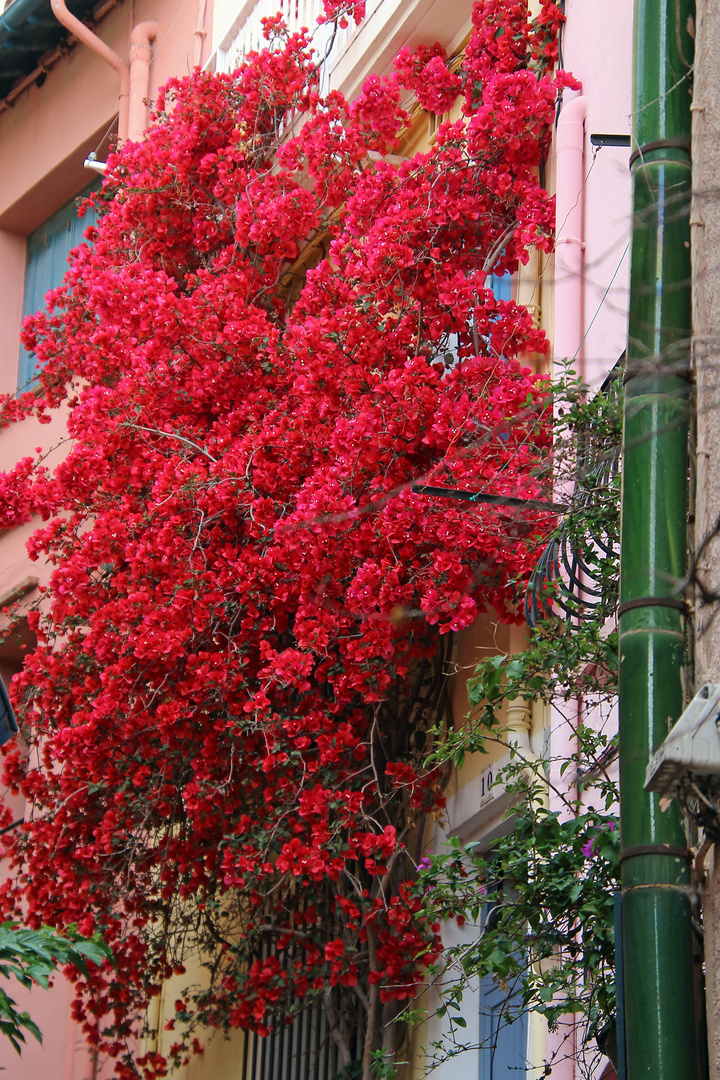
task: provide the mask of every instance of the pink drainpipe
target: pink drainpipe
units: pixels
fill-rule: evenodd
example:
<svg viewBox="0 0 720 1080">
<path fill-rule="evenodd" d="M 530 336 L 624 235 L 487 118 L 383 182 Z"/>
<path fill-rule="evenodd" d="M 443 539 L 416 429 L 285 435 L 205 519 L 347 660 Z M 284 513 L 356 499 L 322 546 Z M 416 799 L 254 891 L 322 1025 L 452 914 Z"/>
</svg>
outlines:
<svg viewBox="0 0 720 1080">
<path fill-rule="evenodd" d="M 129 54 L 129 97 L 128 120 L 128 138 L 137 141 L 142 137 L 147 125 L 147 108 L 145 102 L 149 93 L 150 65 L 152 57 L 152 44 L 159 34 L 159 23 L 155 21 L 145 21 L 137 24 L 131 32 Z"/>
<path fill-rule="evenodd" d="M 131 32 L 129 55 L 129 64 L 125 62 L 93 32 L 67 9 L 65 0 L 51 0 L 52 9 L 55 16 L 71 33 L 117 72 L 120 78 L 118 131 L 119 143 L 123 143 L 129 138 L 140 139 L 146 127 L 146 110 L 144 102 L 149 92 L 149 69 L 152 53 L 151 44 L 157 38 L 159 27 L 158 22 L 150 21 L 137 24 Z"/>
<path fill-rule="evenodd" d="M 71 31 L 74 36 L 114 69 L 120 77 L 118 135 L 120 142 L 126 141 L 128 130 L 128 112 L 130 81 L 130 74 L 127 64 L 81 21 L 68 10 L 64 0 L 51 0 L 52 11 L 61 24 Z"/>
<path fill-rule="evenodd" d="M 584 125 L 586 110 L 586 97 L 576 96 L 564 101 L 558 123 L 556 141 L 557 178 L 556 189 L 555 303 L 554 312 L 554 355 L 557 361 L 568 360 L 582 378 L 585 372 L 582 357 L 583 323 L 583 251 Z M 565 799 L 572 803 L 577 797 L 576 777 L 567 771 L 564 776 L 559 772 L 563 761 L 573 758 L 578 750 L 576 733 L 569 721 L 553 709 L 551 740 L 551 753 L 549 806 L 563 817 L 567 817 L 569 813 Z M 577 1049 L 575 1024 L 560 1023 L 557 1031 L 547 1033 L 547 1058 L 552 1064 L 552 1080 L 575 1080 L 575 1060 Z M 578 723 L 580 719 L 580 704 L 578 704 Z"/>
<path fill-rule="evenodd" d="M 196 27 L 194 34 L 193 67 L 200 66 L 202 57 L 203 40 L 207 33 L 205 29 L 206 9 L 207 0 L 199 0 L 198 15 Z"/>
<path fill-rule="evenodd" d="M 583 373 L 581 345 L 583 336 L 583 254 L 585 246 L 583 239 L 584 135 L 586 100 L 585 96 L 577 96 L 565 101 L 561 110 L 557 128 L 556 147 L 557 174 L 556 191 L 555 299 L 554 354 L 557 360 L 569 359 L 582 377 Z"/>
</svg>

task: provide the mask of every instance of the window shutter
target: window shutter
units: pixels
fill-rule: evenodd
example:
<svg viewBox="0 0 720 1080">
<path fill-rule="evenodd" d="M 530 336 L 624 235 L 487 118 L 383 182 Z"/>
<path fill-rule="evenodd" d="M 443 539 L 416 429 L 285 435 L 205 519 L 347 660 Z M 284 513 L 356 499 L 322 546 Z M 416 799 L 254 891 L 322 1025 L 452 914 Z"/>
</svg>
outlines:
<svg viewBox="0 0 720 1080">
<path fill-rule="evenodd" d="M 486 287 L 490 289 L 498 300 L 509 301 L 512 299 L 512 276 L 508 273 L 501 275 L 490 275 L 486 282 Z"/>
<path fill-rule="evenodd" d="M 43 309 L 46 292 L 61 285 L 66 269 L 69 252 L 83 242 L 83 232 L 96 221 L 95 209 L 87 211 L 81 220 L 77 215 L 77 200 L 73 199 L 28 237 L 23 306 L 23 318 Z M 18 384 L 22 390 L 32 380 L 36 365 L 35 356 L 21 347 Z M 91 194 L 89 189 L 83 195 Z"/>
<path fill-rule="evenodd" d="M 519 1016 L 514 1016 L 521 1004 L 520 995 L 510 987 L 502 988 L 490 975 L 486 975 L 480 982 L 479 1080 L 525 1080 L 527 1064 L 527 1016 L 524 1012 Z M 509 1008 L 511 1016 L 506 1015 Z"/>
</svg>

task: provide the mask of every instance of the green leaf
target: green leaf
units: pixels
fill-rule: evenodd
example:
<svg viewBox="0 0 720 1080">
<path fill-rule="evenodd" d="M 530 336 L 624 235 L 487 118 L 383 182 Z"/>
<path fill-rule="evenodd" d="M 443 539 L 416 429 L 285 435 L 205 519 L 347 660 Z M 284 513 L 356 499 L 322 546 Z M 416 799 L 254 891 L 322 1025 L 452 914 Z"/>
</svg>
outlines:
<svg viewBox="0 0 720 1080">
<path fill-rule="evenodd" d="M 13 978 L 28 990 L 35 985 L 48 989 L 50 976 L 60 967 L 70 963 L 87 978 L 87 962 L 99 965 L 106 959 L 114 962 L 109 947 L 98 938 L 88 940 L 77 934 L 74 928 L 69 928 L 64 935 L 46 926 L 34 931 L 9 921 L 0 924 L 0 973 L 7 978 Z M 18 1053 L 24 1040 L 22 1028 L 42 1043 L 41 1032 L 28 1013 L 18 1011 L 16 1004 L 4 990 L 0 989 L 0 1032 L 7 1037 Z"/>
</svg>

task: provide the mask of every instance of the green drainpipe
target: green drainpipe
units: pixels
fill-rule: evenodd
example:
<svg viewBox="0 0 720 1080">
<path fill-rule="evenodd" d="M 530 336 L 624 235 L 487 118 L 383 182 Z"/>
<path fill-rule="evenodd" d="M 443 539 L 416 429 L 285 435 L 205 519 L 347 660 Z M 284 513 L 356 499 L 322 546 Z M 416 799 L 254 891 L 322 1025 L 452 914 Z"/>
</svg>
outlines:
<svg viewBox="0 0 720 1080">
<path fill-rule="evenodd" d="M 631 161 L 634 221 L 631 254 L 631 289 L 623 445 L 619 672 L 622 894 L 627 1080 L 699 1080 L 704 1073 L 693 958 L 689 870 L 683 821 L 675 803 L 663 810 L 657 796 L 643 792 L 647 762 L 684 709 L 685 634 L 683 600 L 676 590 L 686 573 L 687 476 L 690 397 L 687 379 L 691 328 L 691 288 L 689 203 L 691 187 L 690 123 L 693 4 L 688 0 L 635 0 L 633 146 Z"/>
</svg>

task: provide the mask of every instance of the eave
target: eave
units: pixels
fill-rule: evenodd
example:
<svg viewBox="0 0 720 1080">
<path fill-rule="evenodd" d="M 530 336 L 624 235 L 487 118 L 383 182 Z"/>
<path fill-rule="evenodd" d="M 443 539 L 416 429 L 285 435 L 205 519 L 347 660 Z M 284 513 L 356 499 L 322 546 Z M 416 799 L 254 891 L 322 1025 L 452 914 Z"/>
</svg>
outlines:
<svg viewBox="0 0 720 1080">
<path fill-rule="evenodd" d="M 0 15 L 0 107 L 9 105 L 25 88 L 43 77 L 64 54 L 75 39 L 55 18 L 52 12 L 50 0 L 13 0 Z M 68 0 L 68 9 L 80 19 L 92 26 L 120 1 L 117 0 L 74 0 Z"/>
</svg>

